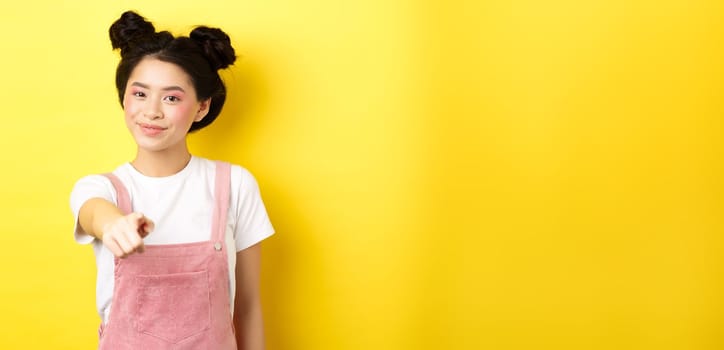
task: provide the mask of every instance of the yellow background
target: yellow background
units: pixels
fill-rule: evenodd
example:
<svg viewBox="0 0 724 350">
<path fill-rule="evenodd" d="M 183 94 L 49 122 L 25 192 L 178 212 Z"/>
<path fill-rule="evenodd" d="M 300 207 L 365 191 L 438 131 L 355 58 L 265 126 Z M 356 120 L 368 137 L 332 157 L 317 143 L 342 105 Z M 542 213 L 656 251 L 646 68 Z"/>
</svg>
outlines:
<svg viewBox="0 0 724 350">
<path fill-rule="evenodd" d="M 114 1 L 76 2 L 27 0 L 0 4 L 1 199 L 0 206 L 0 349 L 92 349 L 96 345 L 95 270 L 91 247 L 74 244 L 68 196 L 74 182 L 83 175 L 111 170 L 132 157 L 135 148 L 123 124 L 113 82 L 118 55 L 111 50 L 106 29 L 125 9 L 136 9 L 162 29 L 185 35 L 193 24 L 210 24 L 226 29 L 243 59 L 225 74 L 231 97 L 218 122 L 191 138 L 192 150 L 202 156 L 225 159 L 244 165 L 256 175 L 277 234 L 264 243 L 262 287 L 268 349 L 724 349 L 723 172 L 724 5 L 717 0 L 637 1 L 611 0 L 415 1 Z"/>
</svg>

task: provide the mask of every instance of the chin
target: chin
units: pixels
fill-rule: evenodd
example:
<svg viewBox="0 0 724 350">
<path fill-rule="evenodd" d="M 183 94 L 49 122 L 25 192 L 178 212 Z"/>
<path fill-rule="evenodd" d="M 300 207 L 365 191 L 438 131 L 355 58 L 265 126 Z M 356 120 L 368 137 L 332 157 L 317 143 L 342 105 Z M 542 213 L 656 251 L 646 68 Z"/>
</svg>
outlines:
<svg viewBox="0 0 724 350">
<path fill-rule="evenodd" d="M 138 148 L 149 152 L 159 152 L 174 149 L 179 146 L 179 143 L 183 143 L 184 140 L 175 143 L 170 140 L 166 139 L 150 139 L 147 137 L 142 136 L 135 139 Z"/>
<path fill-rule="evenodd" d="M 169 146 L 162 142 L 154 142 L 150 140 L 144 139 L 136 139 L 136 144 L 140 150 L 141 149 L 148 151 L 155 152 L 161 151 L 167 148 Z"/>
</svg>

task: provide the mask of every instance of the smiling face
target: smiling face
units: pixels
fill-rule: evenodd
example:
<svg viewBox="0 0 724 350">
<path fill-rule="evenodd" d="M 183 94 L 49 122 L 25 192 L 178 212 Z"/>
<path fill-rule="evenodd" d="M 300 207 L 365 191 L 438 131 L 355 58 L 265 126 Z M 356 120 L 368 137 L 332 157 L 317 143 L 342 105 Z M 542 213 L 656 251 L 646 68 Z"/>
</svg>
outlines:
<svg viewBox="0 0 724 350">
<path fill-rule="evenodd" d="M 208 111 L 210 100 L 198 101 L 195 90 L 188 74 L 176 65 L 153 58 L 144 58 L 133 70 L 128 80 L 125 91 L 123 101 L 126 125 L 137 143 L 139 151 L 154 152 L 187 153 L 186 136 L 193 122 L 202 120 Z"/>
</svg>

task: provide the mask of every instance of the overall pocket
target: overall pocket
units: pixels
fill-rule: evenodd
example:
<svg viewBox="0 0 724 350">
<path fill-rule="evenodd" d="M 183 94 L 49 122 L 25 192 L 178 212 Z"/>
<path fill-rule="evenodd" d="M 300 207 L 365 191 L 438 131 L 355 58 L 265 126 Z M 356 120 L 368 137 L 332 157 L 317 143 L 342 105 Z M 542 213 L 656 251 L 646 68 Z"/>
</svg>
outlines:
<svg viewBox="0 0 724 350">
<path fill-rule="evenodd" d="M 194 272 L 162 275 L 136 275 L 137 293 L 136 327 L 137 331 L 175 344 L 210 328 L 210 295 L 207 271 Z"/>
</svg>

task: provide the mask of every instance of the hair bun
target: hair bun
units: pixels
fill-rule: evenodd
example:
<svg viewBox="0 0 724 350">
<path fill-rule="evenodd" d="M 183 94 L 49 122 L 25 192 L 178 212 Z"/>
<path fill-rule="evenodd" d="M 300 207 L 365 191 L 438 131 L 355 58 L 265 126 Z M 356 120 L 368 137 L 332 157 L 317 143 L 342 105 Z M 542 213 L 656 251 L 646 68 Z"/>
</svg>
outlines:
<svg viewBox="0 0 724 350">
<path fill-rule="evenodd" d="M 132 11 L 125 11 L 111 26 L 109 30 L 110 37 L 113 49 L 121 49 L 121 55 L 123 56 L 129 48 L 133 42 L 145 37 L 151 36 L 155 34 L 155 29 L 152 23 L 148 21 L 143 17 Z"/>
<path fill-rule="evenodd" d="M 226 68 L 235 62 L 236 58 L 235 52 L 231 44 L 229 36 L 220 29 L 201 26 L 196 28 L 190 33 L 189 37 L 200 44 L 212 67 L 216 70 Z"/>
</svg>

